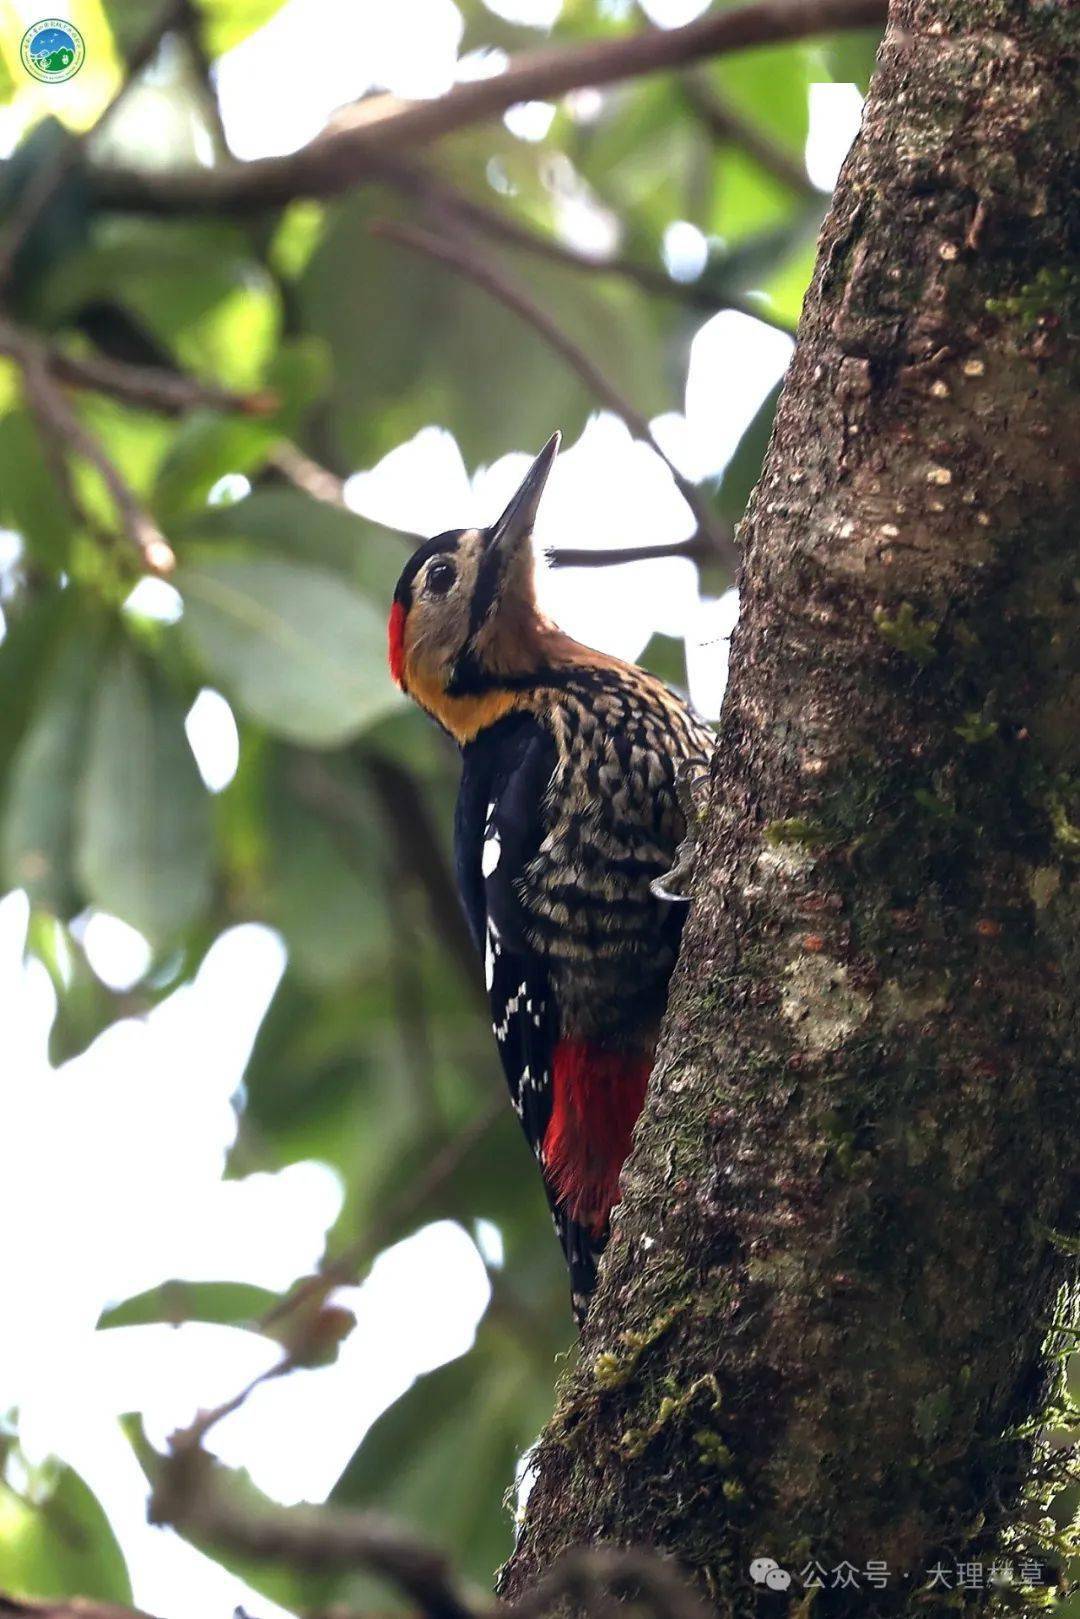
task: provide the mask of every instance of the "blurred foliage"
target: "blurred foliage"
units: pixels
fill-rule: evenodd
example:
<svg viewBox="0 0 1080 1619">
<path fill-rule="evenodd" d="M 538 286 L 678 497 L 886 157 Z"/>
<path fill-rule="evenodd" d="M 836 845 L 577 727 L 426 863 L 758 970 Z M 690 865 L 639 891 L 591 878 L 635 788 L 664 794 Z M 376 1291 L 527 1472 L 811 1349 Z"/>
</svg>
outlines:
<svg viewBox="0 0 1080 1619">
<path fill-rule="evenodd" d="M 470 1353 L 419 1380 L 372 1428 L 337 1482 L 333 1500 L 395 1510 L 447 1545 L 481 1584 L 508 1550 L 513 1526 L 501 1500 L 550 1406 L 555 1355 L 571 1341 L 565 1277 L 527 1151 L 508 1108 L 479 1130 L 501 1088 L 476 968 L 451 889 L 448 840 L 457 764 L 445 740 L 392 689 L 384 669 L 384 612 L 406 550 L 401 538 L 288 481 L 279 451 L 293 447 L 339 476 L 365 467 L 433 421 L 453 430 L 470 470 L 512 449 L 537 448 L 557 422 L 572 443 L 597 403 L 532 329 L 472 285 L 370 233 L 376 219 L 429 221 L 422 186 L 370 182 L 339 198 L 235 218 L 115 211 L 97 201 L 91 169 L 76 160 L 18 253 L 5 304 L 13 318 L 69 353 L 167 367 L 230 389 L 272 391 L 274 408 L 250 415 L 208 407 L 168 416 L 83 390 L 68 397 L 176 552 L 175 592 L 150 612 L 99 470 L 48 440 L 12 362 L 0 360 L 0 524 L 8 531 L 0 580 L 0 876 L 33 901 L 29 949 L 46 966 L 59 997 L 50 1053 L 56 1063 L 79 1053 L 116 1019 L 149 1010 L 191 977 L 223 928 L 257 918 L 281 932 L 289 962 L 247 1066 L 229 1172 L 237 1177 L 315 1157 L 335 1167 L 347 1190 L 329 1253 L 389 1244 L 435 1216 L 493 1222 L 505 1245 L 489 1308 Z M 461 132 L 421 156 L 443 209 L 466 205 L 559 244 L 572 208 L 602 222 L 639 276 L 580 268 L 468 228 L 644 415 L 682 409 L 690 342 L 715 301 L 755 299 L 773 323 L 795 326 L 825 199 L 707 126 L 678 77 L 665 73 L 561 104 L 543 141 L 517 140 L 502 123 Z M 0 1486 L 0 1589 L 127 1600 L 123 1561 L 100 1508 L 73 1472 Z M 699 68 L 700 82 L 799 174 L 813 81 L 867 77 L 874 42 L 862 35 L 747 51 Z M 274 1296 L 240 1283 L 176 1283 L 161 1284 L 107 1311 L 101 1330 L 154 1321 L 214 1321 L 283 1337 Z M 201 68 L 263 24 L 280 0 L 195 0 L 201 43 L 167 91 L 217 150 L 221 139 Z M 72 140 L 40 95 L 31 103 L 5 35 L 0 95 L 27 123 L 21 143 L 0 172 L 2 218 Z M 205 685 L 226 694 L 239 726 L 239 768 L 222 792 L 206 791 L 184 732 L 184 718 Z M 142 980 L 120 993 L 97 978 L 80 944 L 87 911 L 96 908 L 139 928 L 153 949 Z M 759 471 L 776 404 L 771 394 L 708 500 L 735 522 Z M 296 1608 L 367 1601 L 359 1584 L 244 1567 L 252 1585 Z M 139 0 L 105 0 L 89 53 L 110 70 L 141 38 L 150 10 Z M 552 36 L 568 45 L 641 27 L 630 5 L 566 0 Z M 546 36 L 463 0 L 463 49 L 531 49 Z M 709 248 L 700 276 L 685 285 L 664 272 L 664 233 L 680 219 L 698 227 Z M 682 678 L 681 644 L 659 637 L 652 648 L 666 677 Z M 109 156 L 132 160 L 117 120 Z M 466 1131 L 442 1176 L 430 1167 Z"/>
</svg>

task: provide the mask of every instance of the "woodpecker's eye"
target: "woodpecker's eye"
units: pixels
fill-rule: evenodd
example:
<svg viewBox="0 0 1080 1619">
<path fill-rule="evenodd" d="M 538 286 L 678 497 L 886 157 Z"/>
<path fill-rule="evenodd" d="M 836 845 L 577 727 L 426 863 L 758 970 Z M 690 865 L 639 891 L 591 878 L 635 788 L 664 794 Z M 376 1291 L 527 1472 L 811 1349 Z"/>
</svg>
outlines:
<svg viewBox="0 0 1080 1619">
<path fill-rule="evenodd" d="M 446 596 L 456 580 L 456 569 L 453 563 L 447 560 L 440 560 L 433 563 L 429 569 L 426 580 L 426 592 L 436 596 Z"/>
</svg>

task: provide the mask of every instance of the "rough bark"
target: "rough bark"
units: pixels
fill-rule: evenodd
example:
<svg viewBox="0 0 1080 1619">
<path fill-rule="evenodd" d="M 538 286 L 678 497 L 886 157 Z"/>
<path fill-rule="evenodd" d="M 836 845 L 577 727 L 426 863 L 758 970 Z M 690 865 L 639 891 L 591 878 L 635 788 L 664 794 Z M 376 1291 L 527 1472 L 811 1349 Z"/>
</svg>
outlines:
<svg viewBox="0 0 1080 1619">
<path fill-rule="evenodd" d="M 516 1596 L 568 1545 L 601 1540 L 666 1547 L 694 1570 L 724 1615 L 797 1610 L 802 1592 L 762 1593 L 746 1576 L 751 1557 L 769 1553 L 787 1568 L 883 1558 L 894 1574 L 886 1591 L 825 1591 L 813 1613 L 906 1613 L 932 1562 L 985 1555 L 1014 1503 L 1028 1453 L 1008 1427 L 1037 1410 L 1045 1385 L 1042 1343 L 1070 1262 L 1048 1234 L 1077 1224 L 1076 1083 L 1080 1027 L 1080 424 L 1076 401 L 1078 11 L 1064 0 L 895 0 L 863 124 L 827 223 L 763 477 L 744 525 L 743 601 L 689 924 L 655 1077 L 582 1351 L 538 1452 L 538 1477 L 503 1592 Z"/>
</svg>

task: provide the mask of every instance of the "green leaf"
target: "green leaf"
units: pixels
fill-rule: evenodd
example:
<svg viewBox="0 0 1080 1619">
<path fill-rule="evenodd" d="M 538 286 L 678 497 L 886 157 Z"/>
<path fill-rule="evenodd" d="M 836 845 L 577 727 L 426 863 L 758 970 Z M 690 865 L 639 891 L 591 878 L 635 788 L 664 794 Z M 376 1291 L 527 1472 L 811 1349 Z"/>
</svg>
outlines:
<svg viewBox="0 0 1080 1619">
<path fill-rule="evenodd" d="M 40 700 L 12 762 L 0 835 L 0 862 L 6 883 L 25 888 L 32 902 L 66 915 L 78 908 L 78 892 L 74 874 L 75 804 L 86 752 L 86 731 L 93 690 L 87 678 L 99 659 L 103 627 L 91 619 L 74 625 L 65 638 L 42 688 Z"/>
<path fill-rule="evenodd" d="M 817 75 L 815 53 L 805 43 L 799 41 L 791 44 L 763 46 L 716 58 L 708 70 L 713 82 L 728 102 L 750 120 L 760 124 L 764 133 L 786 146 L 793 155 L 802 155 L 809 128 L 809 86 Z"/>
<path fill-rule="evenodd" d="M 0 690 L 4 693 L 0 706 L 0 792 L 5 785 L 12 758 L 38 702 L 47 673 L 68 630 L 83 610 L 83 602 L 75 590 L 44 587 L 29 600 L 5 605 L 8 632 L 0 644 Z"/>
<path fill-rule="evenodd" d="M 87 765 L 79 801 L 77 867 L 88 897 L 103 909 L 128 922 L 156 944 L 174 937 L 197 916 L 208 900 L 211 850 L 209 803 L 184 732 L 184 706 L 152 667 L 141 662 L 127 645 L 116 648 L 101 680 L 91 724 Z"/>
<path fill-rule="evenodd" d="M 794 329 L 799 319 L 806 292 L 812 276 L 816 260 L 816 243 L 807 236 L 779 264 L 773 276 L 764 282 L 762 290 L 767 294 L 772 313 Z"/>
<path fill-rule="evenodd" d="M 251 258 L 249 244 L 242 229 L 223 222 L 150 220 L 112 216 L 99 222 L 90 246 L 57 259 L 54 268 L 36 291 L 37 310 L 43 324 L 50 326 L 70 322 L 88 304 L 114 304 L 165 352 L 162 357 L 175 356 L 177 342 L 185 333 L 194 332 L 215 306 L 251 285 L 269 292 L 268 276 Z"/>
<path fill-rule="evenodd" d="M 451 426 L 468 465 L 488 462 L 507 451 L 540 443 L 559 425 L 570 443 L 602 402 L 529 324 L 471 282 L 370 233 L 374 213 L 391 216 L 401 211 L 393 199 L 373 199 L 368 188 L 343 204 L 297 286 L 304 319 L 332 345 L 335 363 L 331 405 L 336 444 L 347 465 L 366 465 L 433 421 Z M 616 278 L 590 277 L 527 254 L 486 247 L 485 258 L 539 307 L 556 313 L 560 329 L 586 352 L 605 377 L 647 416 L 679 406 L 685 356 L 666 341 L 678 311 L 656 308 L 638 290 Z M 352 318 L 338 319 L 344 307 Z"/>
<path fill-rule="evenodd" d="M 486 1587 L 512 1547 L 512 1520 L 501 1501 L 513 1484 L 517 1464 L 550 1413 L 550 1378 L 492 1323 L 484 1322 L 476 1346 L 466 1355 L 420 1378 L 372 1426 L 329 1497 L 332 1505 L 383 1510 L 417 1527 L 453 1554 L 456 1566 Z M 355 1602 L 361 1593 L 349 1589 L 342 1597 Z"/>
<path fill-rule="evenodd" d="M 411 1096 L 387 980 L 315 994 L 287 970 L 256 1037 L 245 1080 L 247 1099 L 229 1168 L 238 1175 L 255 1168 L 278 1168 L 304 1158 L 316 1158 L 339 1169 L 348 1195 L 339 1224 L 351 1231 L 359 1229 L 405 1180 L 396 1177 L 407 1144 L 418 1143 L 421 1130 L 415 1098 Z"/>
<path fill-rule="evenodd" d="M 0 1482 L 0 1588 L 16 1596 L 46 1598 L 78 1597 L 130 1605 L 133 1595 L 123 1555 L 102 1508 L 81 1478 L 71 1468 L 60 1468 L 53 1487 L 33 1504 Z"/>
<path fill-rule="evenodd" d="M 132 1011 L 131 996 L 123 998 L 103 984 L 90 967 L 83 950 L 62 921 L 42 910 L 33 910 L 30 915 L 26 949 L 47 969 L 56 994 L 57 1009 L 48 1036 L 48 1056 L 50 1064 L 56 1067 L 84 1050 L 103 1030 L 120 1016 Z"/>
<path fill-rule="evenodd" d="M 210 508 L 185 524 L 185 534 L 201 541 L 229 543 L 244 540 L 256 542 L 260 553 L 271 551 L 304 563 L 329 568 L 349 576 L 382 613 L 387 610 L 400 571 L 409 553 L 398 535 L 352 513 L 287 487 L 259 488 L 233 505 Z"/>
<path fill-rule="evenodd" d="M 24 411 L 14 410 L 0 418 L 0 525 L 15 529 L 21 534 L 31 555 L 52 569 L 63 569 L 68 561 L 75 520 L 57 480 L 55 470 L 46 459 L 35 427 Z"/>
<path fill-rule="evenodd" d="M 271 19 L 281 7 L 283 0 L 200 0 L 199 10 L 206 32 L 206 45 L 210 56 L 216 57 L 231 49 Z"/>
<path fill-rule="evenodd" d="M 851 30 L 824 41 L 821 53 L 826 69 L 834 83 L 855 83 L 865 95 L 876 61 L 876 53 L 881 40 L 881 29 Z"/>
<path fill-rule="evenodd" d="M 718 503 L 724 516 L 733 524 L 741 519 L 751 492 L 758 479 L 771 434 L 782 383 L 778 383 L 769 393 L 750 422 L 723 474 L 720 486 Z"/>
<path fill-rule="evenodd" d="M 36 299 L 39 282 L 52 268 L 79 254 L 86 242 L 93 204 L 85 166 L 69 162 L 77 137 L 50 112 L 28 131 L 0 172 L 0 218 L 9 218 L 29 190 L 48 172 L 60 168 L 59 185 L 50 198 L 49 206 L 40 212 L 17 253 L 5 300 L 21 316 Z M 26 82 L 20 61 L 16 73 L 22 89 Z M 17 39 L 7 32 L 7 41 L 18 55 Z"/>
<path fill-rule="evenodd" d="M 383 971 L 394 942 L 379 888 L 381 874 L 369 856 L 381 830 L 373 815 L 370 837 L 353 839 L 348 862 L 330 833 L 311 814 L 283 794 L 276 794 L 272 818 L 274 854 L 265 918 L 283 933 L 297 976 L 314 987 L 331 986 Z"/>
<path fill-rule="evenodd" d="M 164 1323 L 177 1326 L 190 1320 L 244 1328 L 252 1325 L 279 1301 L 278 1295 L 264 1288 L 235 1282 L 198 1282 L 171 1280 L 101 1311 L 96 1330 Z"/>
<path fill-rule="evenodd" d="M 154 512 L 166 527 L 193 513 L 204 513 L 210 488 L 226 473 L 249 473 L 264 462 L 272 447 L 284 436 L 294 432 L 304 412 L 326 385 L 328 372 L 327 348 L 318 338 L 295 341 L 280 351 L 265 371 L 265 387 L 279 396 L 281 406 L 271 414 L 263 417 L 238 416 L 205 409 L 191 412 L 177 431 L 159 468 L 152 500 Z"/>
<path fill-rule="evenodd" d="M 200 513 L 206 509 L 207 495 L 220 478 L 229 473 L 247 473 L 261 464 L 282 433 L 266 419 L 229 415 L 206 409 L 191 412 L 177 431 L 159 467 L 151 501 L 155 515 L 164 526 L 172 526 L 191 513 Z"/>
<path fill-rule="evenodd" d="M 386 672 L 383 616 L 351 587 L 331 573 L 282 559 L 258 555 L 206 556 L 179 571 L 175 583 L 186 600 L 182 631 L 210 675 L 253 717 L 277 735 L 318 746 L 339 745 L 396 705 L 399 700 Z"/>
<path fill-rule="evenodd" d="M 801 208 L 795 206 L 788 188 L 771 175 L 762 171 L 756 163 L 739 149 L 726 151 L 722 167 L 718 169 L 716 193 L 707 229 L 730 244 L 739 244 L 783 227 L 801 214 Z"/>
<path fill-rule="evenodd" d="M 198 13 L 202 41 L 209 55 L 214 58 L 229 50 L 267 22 L 281 7 L 283 0 L 199 0 Z M 143 39 L 153 14 L 148 11 L 144 0 L 108 0 L 107 13 L 120 47 L 126 54 Z"/>
</svg>

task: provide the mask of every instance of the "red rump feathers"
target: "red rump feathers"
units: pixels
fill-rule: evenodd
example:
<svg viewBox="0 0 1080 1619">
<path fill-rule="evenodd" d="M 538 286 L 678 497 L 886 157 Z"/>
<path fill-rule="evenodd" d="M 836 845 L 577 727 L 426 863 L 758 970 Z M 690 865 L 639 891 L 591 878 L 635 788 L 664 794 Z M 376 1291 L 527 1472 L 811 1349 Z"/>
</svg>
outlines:
<svg viewBox="0 0 1080 1619">
<path fill-rule="evenodd" d="M 570 1218 L 596 1234 L 601 1233 L 618 1195 L 620 1171 L 630 1148 L 633 1128 L 642 1107 L 651 1068 L 651 1054 L 638 1051 L 611 1051 L 585 1042 L 562 1040 L 556 1045 L 552 1063 L 553 1108 L 543 1142 L 542 1161 L 549 1181 Z"/>
<path fill-rule="evenodd" d="M 404 665 L 404 630 L 406 615 L 406 610 L 403 604 L 395 601 L 391 608 L 388 623 L 388 657 L 390 672 L 395 683 L 403 689 Z"/>
</svg>

